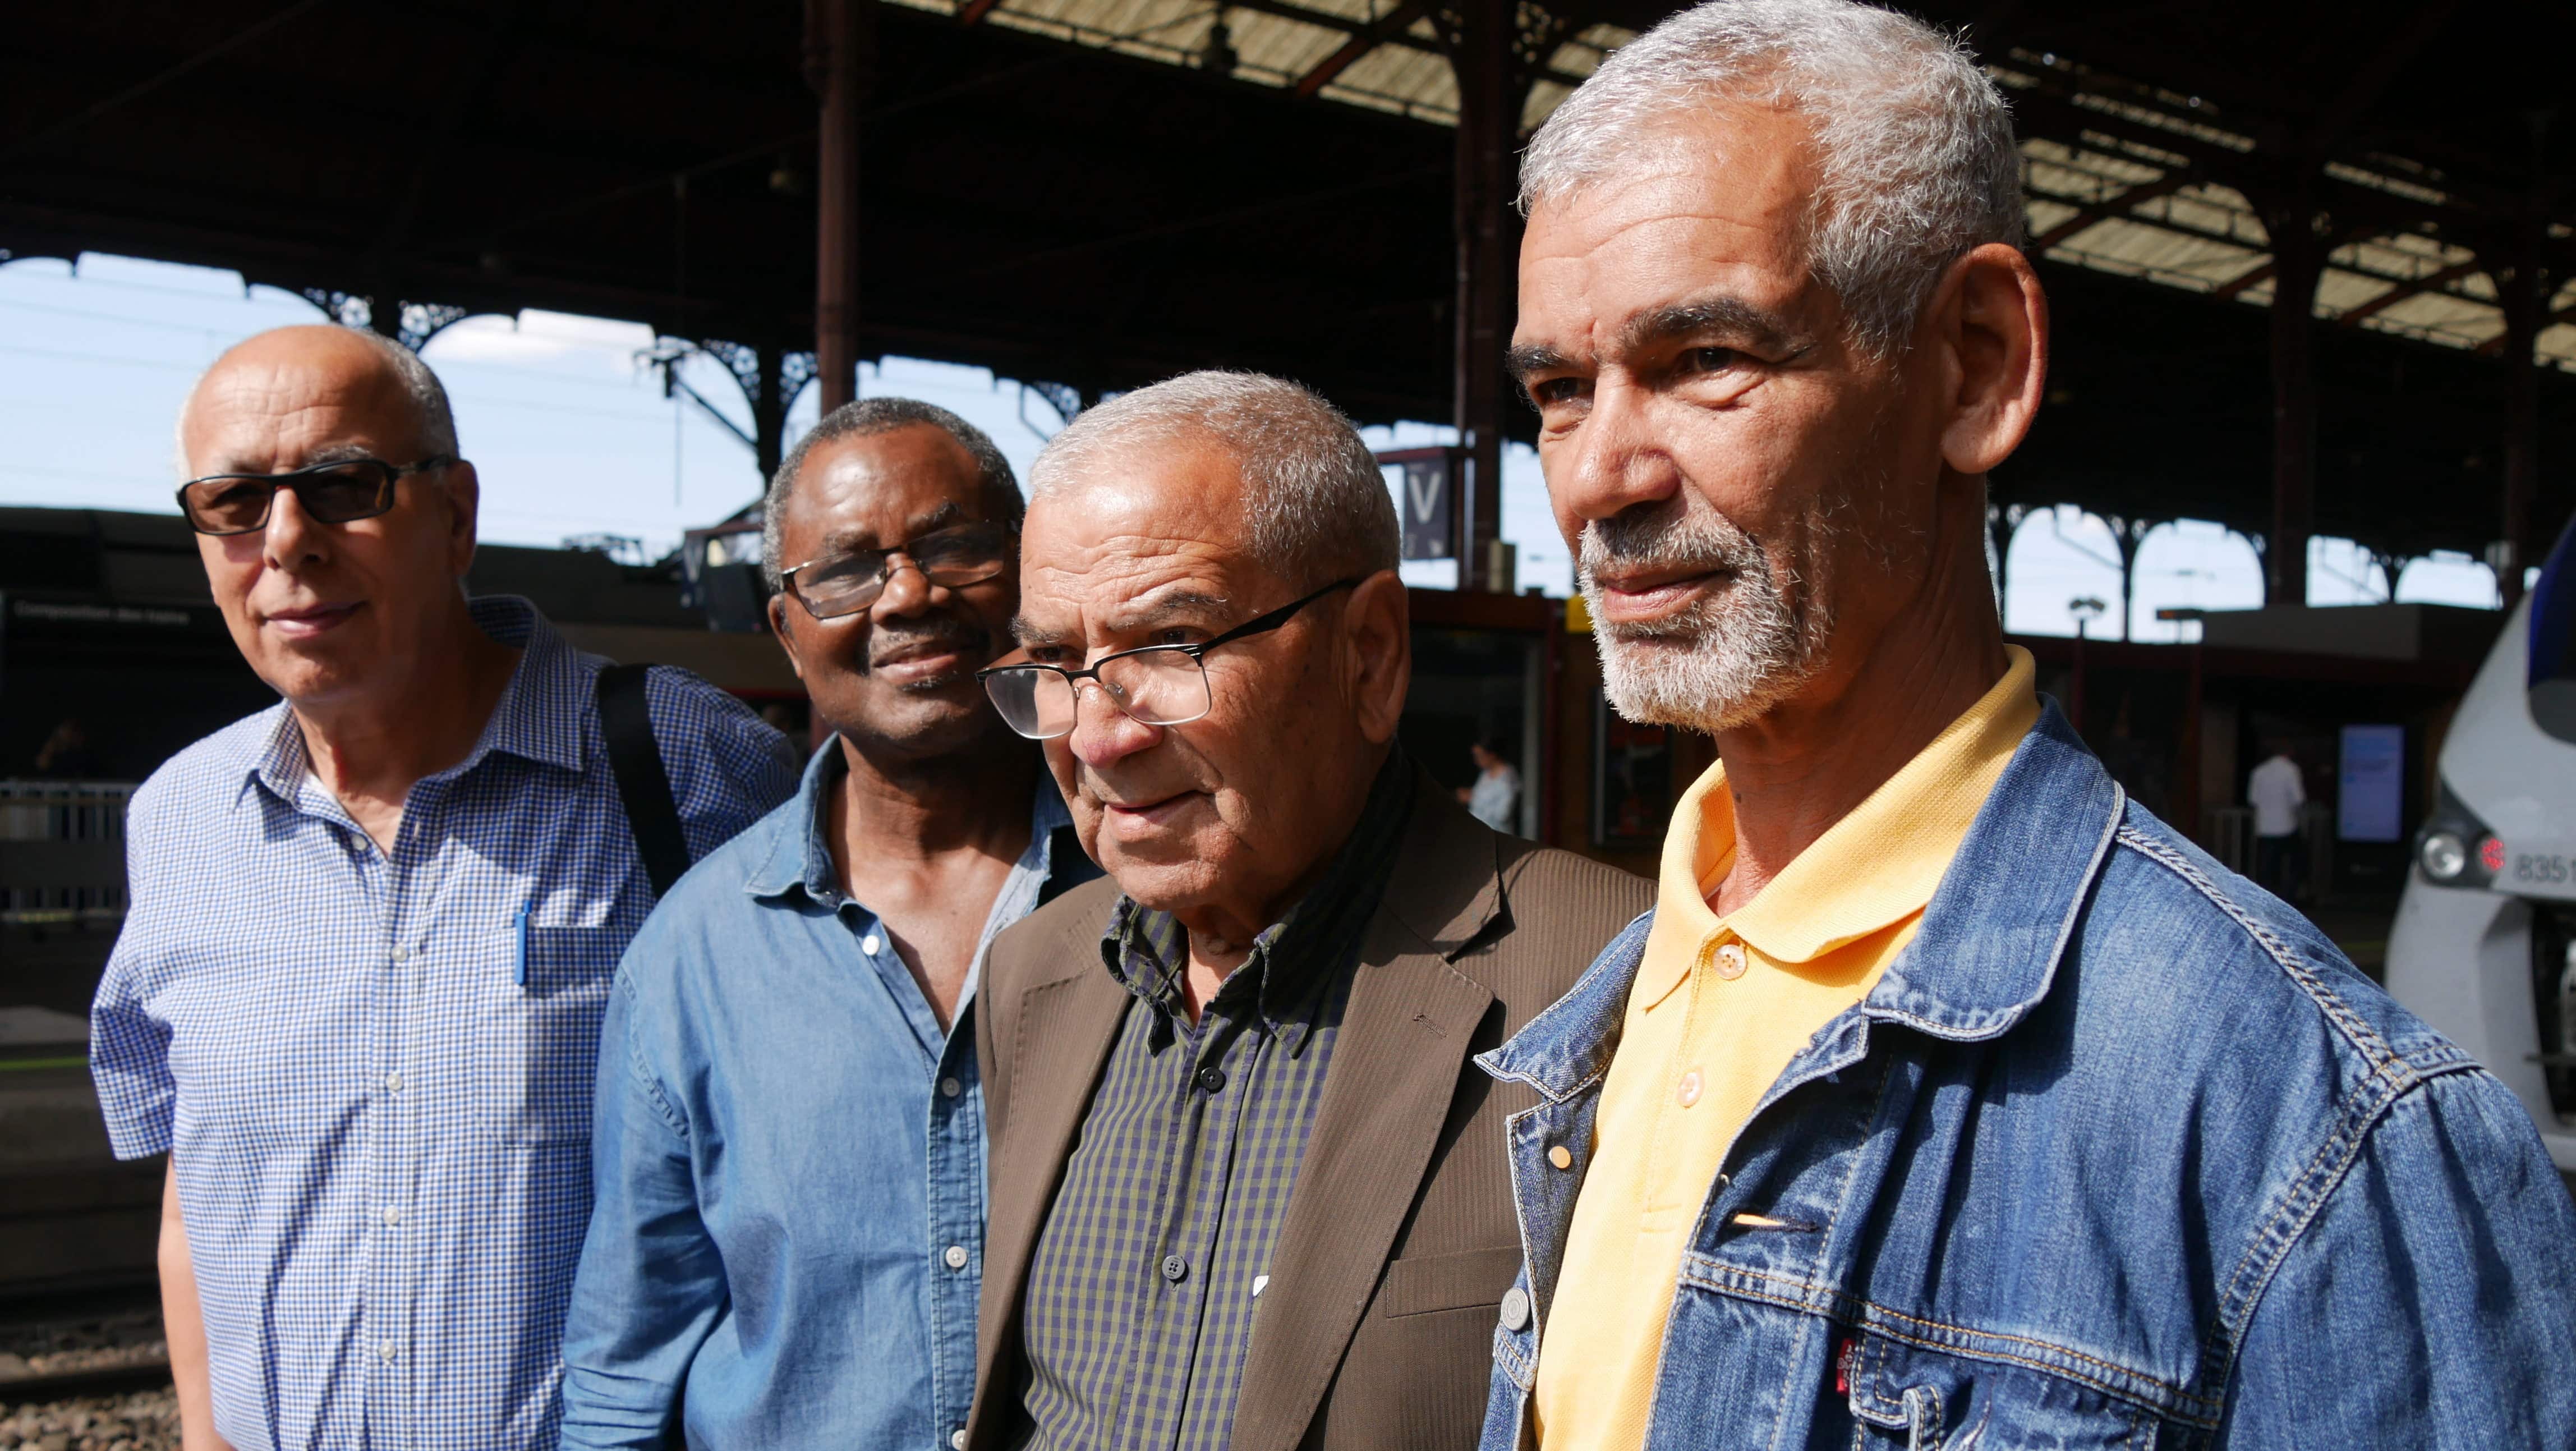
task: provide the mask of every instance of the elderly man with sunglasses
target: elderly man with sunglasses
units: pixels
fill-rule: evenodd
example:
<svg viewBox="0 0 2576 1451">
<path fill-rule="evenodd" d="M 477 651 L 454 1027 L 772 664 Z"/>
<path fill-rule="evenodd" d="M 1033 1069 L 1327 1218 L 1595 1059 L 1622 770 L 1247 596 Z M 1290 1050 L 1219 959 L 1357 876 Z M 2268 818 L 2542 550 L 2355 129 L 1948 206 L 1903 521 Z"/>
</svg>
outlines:
<svg viewBox="0 0 2576 1451">
<path fill-rule="evenodd" d="M 1063 801 L 1033 749 L 995 716 L 974 675 L 1002 650 L 1018 591 L 1019 494 L 1007 463 L 985 435 L 942 408 L 883 397 L 835 410 L 783 460 L 765 509 L 771 621 L 832 737 L 811 759 L 799 796 L 702 864 L 654 914 L 621 967 L 602 1043 L 595 1153 L 599 1194 L 568 1323 L 565 1448 L 700 1446 L 762 1448 L 945 1447 L 962 1434 L 971 1386 L 983 1226 L 984 1128 L 972 1006 L 984 952 L 994 933 L 1097 870 L 1073 841 Z"/>
<path fill-rule="evenodd" d="M 119 1155 L 171 1154 L 160 1255 L 168 1335 L 188 1446 L 551 1448 L 559 1412 L 560 1330 L 589 1201 L 588 1118 L 597 1035 L 614 963 L 656 897 L 601 726 L 601 660 L 572 650 L 524 599 L 467 599 L 460 584 L 474 550 L 478 488 L 437 379 L 407 348 L 370 334 L 316 325 L 263 333 L 222 356 L 193 390 L 178 427 L 190 481 L 179 492 L 216 600 L 245 659 L 285 699 L 173 757 L 135 796 L 127 828 L 131 907 L 93 1010 L 92 1070 Z M 783 740 L 740 704 L 686 673 L 655 668 L 610 690 L 663 768 L 658 861 L 710 851 L 789 793 L 794 761 Z"/>
<path fill-rule="evenodd" d="M 1051 442 L 1033 471 L 1016 660 L 984 673 L 1002 718 L 1045 746 L 1082 841 L 1112 878 L 1068 893 L 995 943 L 980 1035 L 994 1163 L 971 1448 L 1468 1448 L 1482 1419 L 1491 1326 L 1521 1261 L 1505 1157 L 1505 1117 L 1535 1101 L 1469 1064 L 1571 985 L 1600 942 L 1648 905 L 1648 885 L 1613 869 L 1492 832 L 1414 765 L 1394 742 L 1410 678 L 1409 628 L 1392 501 L 1373 458 L 1341 415 L 1297 385 L 1249 375 L 1201 372 L 1123 396 L 1081 416 Z"/>
</svg>

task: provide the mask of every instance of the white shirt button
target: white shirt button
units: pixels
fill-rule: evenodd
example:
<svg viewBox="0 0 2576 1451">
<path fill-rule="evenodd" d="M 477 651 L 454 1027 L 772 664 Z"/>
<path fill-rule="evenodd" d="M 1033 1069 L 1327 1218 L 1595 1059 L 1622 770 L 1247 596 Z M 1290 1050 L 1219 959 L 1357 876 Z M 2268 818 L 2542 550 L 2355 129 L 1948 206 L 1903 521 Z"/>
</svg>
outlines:
<svg viewBox="0 0 2576 1451">
<path fill-rule="evenodd" d="M 870 955 L 878 953 L 882 946 L 882 939 L 878 934 L 870 933 L 862 938 L 860 944 L 863 952 Z"/>
<path fill-rule="evenodd" d="M 966 1267 L 969 1258 L 967 1250 L 963 1246 L 952 1245 L 943 1253 L 943 1261 L 951 1270 L 961 1270 Z"/>
<path fill-rule="evenodd" d="M 1704 1085 L 1701 1072 L 1694 1068 L 1683 1075 L 1677 1087 L 1676 1100 L 1681 1107 L 1688 1108 L 1694 1106 L 1701 1098 Z"/>
<path fill-rule="evenodd" d="M 400 964 L 409 960 L 410 954 L 406 948 L 395 945 L 390 954 L 392 962 Z"/>
<path fill-rule="evenodd" d="M 1740 943 L 1730 942 L 1720 946 L 1717 951 L 1714 966 L 1718 976 L 1723 979 L 1733 980 L 1741 977 L 1745 971 L 1747 963 L 1745 951 Z"/>
<path fill-rule="evenodd" d="M 394 1072 L 387 1075 L 384 1081 L 385 1090 L 390 1093 L 400 1093 L 405 1085 L 402 1075 L 398 1072 Z"/>
<path fill-rule="evenodd" d="M 387 1205 L 381 1210 L 381 1216 L 385 1224 L 389 1226 L 399 1224 L 402 1217 L 402 1212 L 399 1206 Z"/>
<path fill-rule="evenodd" d="M 955 1098 L 961 1095 L 963 1090 L 962 1082 L 958 1078 L 952 1077 L 942 1078 L 940 1085 L 940 1091 L 944 1097 Z"/>
<path fill-rule="evenodd" d="M 395 1341 L 388 1339 L 380 1345 L 379 1350 L 380 1358 L 389 1364 L 397 1358 L 399 1348 Z"/>
<path fill-rule="evenodd" d="M 949 1439 L 949 1444 L 954 1451 L 965 1451 L 967 1444 L 967 1434 L 965 1428 L 961 1427 L 953 1431 Z"/>
</svg>

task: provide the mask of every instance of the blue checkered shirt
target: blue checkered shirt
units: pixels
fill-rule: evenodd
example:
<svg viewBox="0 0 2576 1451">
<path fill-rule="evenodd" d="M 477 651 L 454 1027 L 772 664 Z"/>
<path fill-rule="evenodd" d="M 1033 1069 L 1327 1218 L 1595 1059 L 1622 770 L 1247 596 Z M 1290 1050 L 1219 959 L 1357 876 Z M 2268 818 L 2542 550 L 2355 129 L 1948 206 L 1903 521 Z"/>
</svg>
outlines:
<svg viewBox="0 0 2576 1451">
<path fill-rule="evenodd" d="M 130 910 L 93 1008 L 92 1067 L 115 1152 L 128 1159 L 172 1151 L 209 1345 L 215 1427 L 236 1447 L 500 1450 L 553 1447 L 560 1413 L 560 1332 L 590 1204 L 589 1124 L 601 1015 L 619 955 L 654 903 L 609 767 L 593 698 L 600 659 L 573 650 L 524 599 L 473 601 L 476 624 L 523 654 L 478 743 L 462 762 L 413 786 L 389 857 L 309 773 L 302 734 L 282 704 L 195 743 L 136 792 L 128 821 Z M 710 851 L 794 792 L 797 765 L 784 740 L 739 703 L 685 671 L 653 670 L 647 700 L 692 857 Z"/>
</svg>

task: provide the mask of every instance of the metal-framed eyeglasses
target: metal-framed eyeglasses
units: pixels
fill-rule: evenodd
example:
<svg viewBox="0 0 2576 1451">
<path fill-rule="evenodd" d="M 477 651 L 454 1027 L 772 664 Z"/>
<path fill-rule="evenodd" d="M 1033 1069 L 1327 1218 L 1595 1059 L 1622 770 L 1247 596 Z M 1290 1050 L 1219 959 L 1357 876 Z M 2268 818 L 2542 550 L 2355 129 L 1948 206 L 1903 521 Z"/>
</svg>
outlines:
<svg viewBox="0 0 2576 1451">
<path fill-rule="evenodd" d="M 782 571 L 783 586 L 814 619 L 827 620 L 863 612 L 875 602 L 896 571 L 909 565 L 932 584 L 954 589 L 988 581 L 1005 571 L 1013 557 L 1012 529 L 999 523 L 971 522 L 932 531 L 890 549 L 858 551 L 814 559 Z"/>
<path fill-rule="evenodd" d="M 1076 723 L 1081 681 L 1094 681 L 1123 713 L 1142 724 L 1156 726 L 1182 725 L 1205 717 L 1213 707 L 1204 665 L 1205 654 L 1218 647 L 1281 627 L 1307 605 L 1336 591 L 1359 585 L 1359 578 L 1343 578 L 1201 643 L 1148 646 L 1106 655 L 1088 668 L 1074 669 L 1048 664 L 1020 664 L 990 667 L 977 673 L 996 709 L 1014 732 L 1031 739 L 1046 740 L 1069 735 Z"/>
<path fill-rule="evenodd" d="M 394 508 L 396 479 L 440 469 L 457 462 L 452 457 L 432 455 L 405 466 L 364 456 L 320 464 L 278 474 L 215 474 L 188 481 L 176 491 L 180 508 L 196 533 L 219 536 L 253 533 L 266 527 L 278 489 L 292 490 L 303 513 L 317 522 L 337 525 L 380 516 Z"/>
</svg>

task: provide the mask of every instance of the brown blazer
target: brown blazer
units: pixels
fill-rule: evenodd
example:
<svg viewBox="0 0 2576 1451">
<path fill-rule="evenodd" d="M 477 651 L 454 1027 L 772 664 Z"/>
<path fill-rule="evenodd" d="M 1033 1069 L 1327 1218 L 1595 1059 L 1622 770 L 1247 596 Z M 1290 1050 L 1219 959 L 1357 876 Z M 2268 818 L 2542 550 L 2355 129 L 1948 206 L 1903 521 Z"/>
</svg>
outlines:
<svg viewBox="0 0 2576 1451">
<path fill-rule="evenodd" d="M 1254 1325 L 1232 1438 L 1234 1451 L 1472 1448 L 1483 1421 L 1497 1308 L 1522 1263 L 1505 1150 L 1505 1116 L 1536 1104 L 1530 1089 L 1493 1083 L 1469 1058 L 1498 1044 L 1573 985 L 1605 943 L 1652 902 L 1652 884 L 1620 870 L 1489 830 L 1424 775 L 1384 897 L 1365 931 L 1356 980 Z M 996 939 L 980 990 L 979 1052 L 986 1096 L 990 1201 L 969 1451 L 999 1451 L 1024 1389 L 1021 1302 L 1031 1258 L 1131 996 L 1104 970 L 1098 944 L 1119 889 L 1106 878 L 1072 890 Z"/>
</svg>

